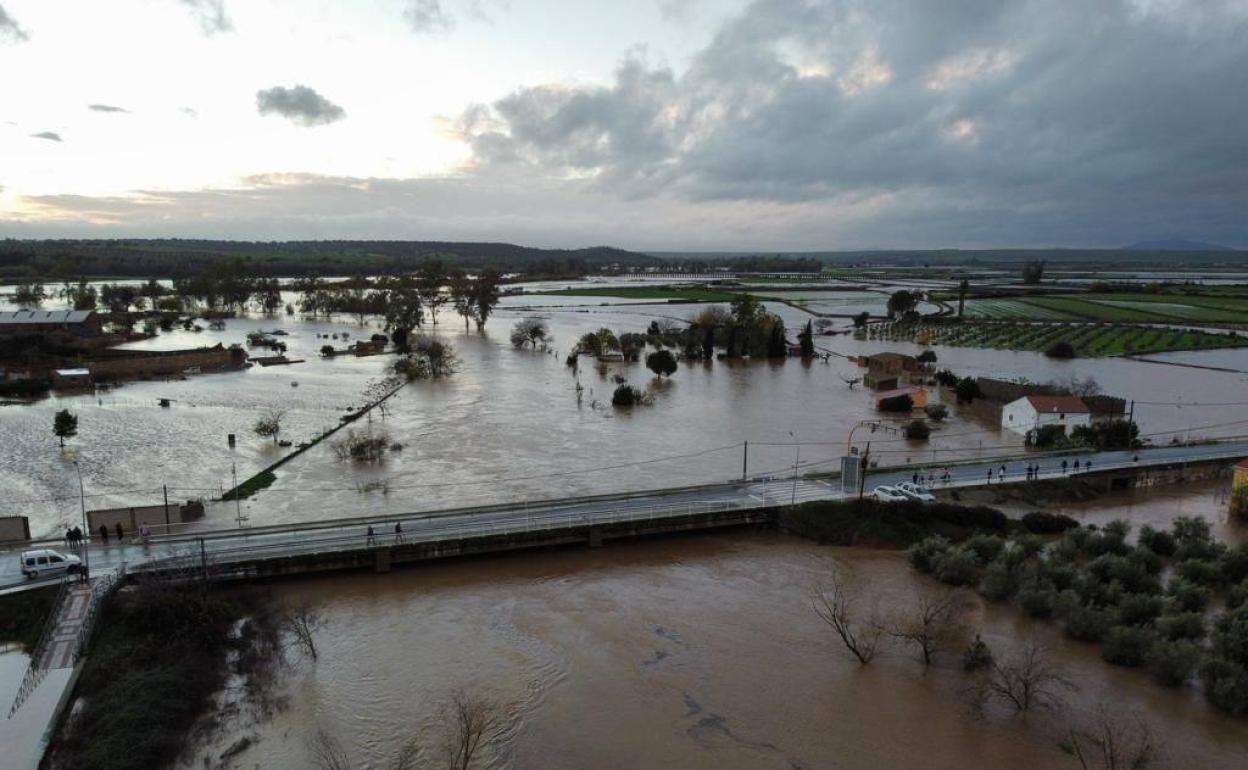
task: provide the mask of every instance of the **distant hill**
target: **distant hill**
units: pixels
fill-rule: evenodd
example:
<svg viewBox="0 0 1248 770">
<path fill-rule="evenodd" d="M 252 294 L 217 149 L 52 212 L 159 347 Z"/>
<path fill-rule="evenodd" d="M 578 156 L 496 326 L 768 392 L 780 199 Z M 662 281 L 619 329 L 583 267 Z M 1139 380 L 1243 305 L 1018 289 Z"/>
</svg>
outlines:
<svg viewBox="0 0 1248 770">
<path fill-rule="evenodd" d="M 1234 249 L 1220 245 L 1194 241 L 1182 240 L 1153 240 L 1137 242 L 1124 247 L 1125 250 L 1134 251 L 1171 251 L 1194 252 L 1234 251 Z"/>
<path fill-rule="evenodd" d="M 992 265 L 1008 265 L 1036 259 L 1064 266 L 1098 268 L 1106 266 L 1149 266 L 1161 263 L 1168 265 L 1243 267 L 1248 264 L 1248 251 L 1214 247 L 1210 249 L 1184 249 L 1172 251 L 1153 249 L 1066 249 L 1058 248 L 1036 249 L 893 249 L 836 251 L 752 252 L 678 252 L 668 251 L 647 253 L 676 264 L 696 262 L 717 265 L 737 266 L 740 260 L 762 259 L 815 260 L 829 265 L 981 267 Z"/>
<path fill-rule="evenodd" d="M 169 239 L 60 240 L 28 240 L 0 239 L 0 276 L 62 278 L 84 275 L 101 276 L 168 277 L 194 273 L 225 261 L 240 260 L 259 272 L 282 276 L 394 273 L 412 270 L 428 258 L 439 258 L 455 268 L 478 269 L 487 267 L 530 274 L 574 275 L 616 264 L 643 267 L 662 264 L 662 260 L 647 255 L 604 246 L 575 249 L 541 249 L 505 243 L 421 241 L 284 241 L 261 242 Z"/>
</svg>

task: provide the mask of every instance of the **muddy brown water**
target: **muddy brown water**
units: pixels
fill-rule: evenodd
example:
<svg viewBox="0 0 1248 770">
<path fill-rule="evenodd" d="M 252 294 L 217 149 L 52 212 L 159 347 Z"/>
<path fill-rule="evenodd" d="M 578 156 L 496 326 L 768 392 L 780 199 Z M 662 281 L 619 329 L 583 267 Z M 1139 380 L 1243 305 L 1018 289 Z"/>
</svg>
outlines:
<svg viewBox="0 0 1248 770">
<path fill-rule="evenodd" d="M 279 602 L 320 606 L 328 623 L 318 636 L 320 660 L 302 659 L 285 674 L 289 707 L 259 724 L 234 725 L 187 757 L 187 766 L 199 766 L 245 735 L 256 742 L 235 758 L 232 767 L 308 768 L 307 740 L 319 728 L 336 736 L 365 768 L 380 768 L 406 736 L 436 731 L 440 706 L 456 688 L 482 694 L 505 704 L 503 734 L 489 748 L 492 767 L 564 769 L 595 768 L 928 768 L 1011 767 L 1019 770 L 1071 766 L 1055 745 L 1071 721 L 1082 721 L 1103 701 L 1116 713 L 1139 712 L 1161 739 L 1175 767 L 1235 768 L 1248 756 L 1246 723 L 1219 714 L 1191 687 L 1176 691 L 1161 688 L 1141 672 L 1108 666 L 1095 647 L 1066 641 L 1052 625 L 1030 621 L 1008 607 L 976 604 L 975 617 L 993 651 L 1006 656 L 1026 639 L 1043 644 L 1079 687 L 1062 711 L 1018 717 L 995 711 L 982 718 L 970 716 L 961 693 L 969 682 L 951 655 L 926 672 L 910 651 L 889 646 L 869 667 L 858 666 L 810 610 L 807 588 L 834 563 L 869 586 L 869 600 L 885 610 L 902 606 L 931 582 L 913 573 L 897 552 L 826 548 L 782 535 L 738 532 L 438 564 L 381 575 L 345 575 L 275 585 Z"/>
</svg>

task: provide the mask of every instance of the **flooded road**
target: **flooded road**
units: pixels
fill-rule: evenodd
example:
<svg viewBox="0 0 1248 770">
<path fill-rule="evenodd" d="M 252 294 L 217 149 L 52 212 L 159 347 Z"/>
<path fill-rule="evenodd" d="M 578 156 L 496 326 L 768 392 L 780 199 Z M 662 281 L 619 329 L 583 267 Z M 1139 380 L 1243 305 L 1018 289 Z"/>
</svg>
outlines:
<svg viewBox="0 0 1248 770">
<path fill-rule="evenodd" d="M 289 707 L 268 721 L 223 735 L 187 759 L 189 768 L 246 734 L 257 741 L 234 760 L 233 767 L 307 768 L 307 739 L 319 728 L 334 734 L 364 767 L 381 768 L 404 738 L 437 733 L 439 708 L 454 690 L 463 689 L 504 703 L 505 732 L 490 748 L 493 767 L 575 770 L 594 768 L 926 768 L 1010 767 L 1025 770 L 1068 766 L 1055 744 L 1071 720 L 1080 721 L 1105 700 L 1116 713 L 1140 712 L 1180 767 L 1239 768 L 1248 746 L 1243 724 L 1214 712 L 1193 689 L 1167 691 L 1142 674 L 1105 665 L 1095 647 L 1066 641 L 1053 626 L 1027 620 L 1009 607 L 978 605 L 975 615 L 993 652 L 1002 657 L 1027 639 L 1044 644 L 1079 687 L 1062 711 L 1019 718 L 997 712 L 971 718 L 960 693 L 970 683 L 952 655 L 925 673 L 912 651 L 889 646 L 867 667 L 859 667 L 810 609 L 807 590 L 834 562 L 852 573 L 884 609 L 900 607 L 930 582 L 912 573 L 899 553 L 825 548 L 780 535 L 739 533 L 680 538 L 433 565 L 382 575 L 347 575 L 274 585 L 277 600 L 291 605 L 310 602 L 322 609 L 328 624 L 318 636 L 319 661 L 301 660 L 287 674 Z"/>
</svg>

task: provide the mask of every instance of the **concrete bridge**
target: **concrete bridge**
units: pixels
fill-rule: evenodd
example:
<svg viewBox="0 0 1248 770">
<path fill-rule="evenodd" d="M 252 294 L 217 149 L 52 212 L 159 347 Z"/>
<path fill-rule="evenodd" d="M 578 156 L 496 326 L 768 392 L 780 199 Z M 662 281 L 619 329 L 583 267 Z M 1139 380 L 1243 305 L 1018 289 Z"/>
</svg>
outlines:
<svg viewBox="0 0 1248 770">
<path fill-rule="evenodd" d="M 789 476 L 617 495 L 320 521 L 291 525 L 246 527 L 153 538 L 149 543 L 91 544 L 90 561 L 94 575 L 122 567 L 129 573 L 197 572 L 215 579 L 237 579 L 340 569 L 389 569 L 391 565 L 456 556 L 572 544 L 598 545 L 608 541 L 666 533 L 765 523 L 779 505 L 848 497 L 838 477 L 795 477 Z M 938 490 L 1027 483 L 1027 465 L 1039 465 L 1039 480 L 1073 477 L 1122 488 L 1192 477 L 1192 465 L 1215 466 L 1248 457 L 1248 440 L 1195 445 L 1057 455 L 1028 454 L 943 465 L 917 465 L 871 469 L 863 487 L 868 494 L 876 486 L 909 480 L 917 473 Z M 20 590 L 33 584 L 21 577 L 17 548 L 0 554 L 0 590 Z"/>
</svg>

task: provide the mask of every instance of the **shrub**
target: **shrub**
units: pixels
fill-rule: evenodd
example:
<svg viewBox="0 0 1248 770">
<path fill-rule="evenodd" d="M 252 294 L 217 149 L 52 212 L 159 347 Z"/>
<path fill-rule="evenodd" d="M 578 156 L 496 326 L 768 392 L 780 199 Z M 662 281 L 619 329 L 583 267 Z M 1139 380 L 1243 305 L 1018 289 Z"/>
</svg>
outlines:
<svg viewBox="0 0 1248 770">
<path fill-rule="evenodd" d="M 1248 606 L 1242 605 L 1234 610 L 1228 611 L 1219 616 L 1214 623 L 1214 631 L 1211 637 L 1211 648 L 1215 655 L 1226 659 L 1243 666 L 1248 666 Z"/>
<path fill-rule="evenodd" d="M 1150 623 L 1162 614 L 1165 608 L 1165 602 L 1163 598 L 1155 595 L 1131 594 L 1122 597 L 1117 608 L 1117 619 L 1120 624 L 1126 626 L 1136 626 Z"/>
<path fill-rule="evenodd" d="M 941 422 L 948 416 L 949 410 L 944 404 L 937 403 L 935 404 L 929 404 L 923 409 L 928 418 L 936 422 Z"/>
<path fill-rule="evenodd" d="M 1076 353 L 1075 349 L 1071 343 L 1065 340 L 1056 342 L 1046 349 L 1045 355 L 1052 358 L 1063 359 L 1071 359 L 1075 357 Z"/>
<path fill-rule="evenodd" d="M 1155 641 L 1145 655 L 1145 665 L 1150 673 L 1158 683 L 1171 687 L 1182 686 L 1192 675 L 1200 661 L 1200 650 L 1196 645 L 1186 641 Z"/>
<path fill-rule="evenodd" d="M 1086 572 L 1079 572 L 1072 583 L 1071 588 L 1079 597 L 1082 604 L 1101 607 L 1110 606 L 1116 604 L 1121 594 L 1121 588 L 1117 583 L 1103 581 Z"/>
<path fill-rule="evenodd" d="M 1107 612 L 1091 607 L 1077 605 L 1072 607 L 1065 613 L 1064 624 L 1065 632 L 1068 637 L 1081 641 L 1098 642 L 1104 637 L 1110 626 L 1110 619 Z"/>
<path fill-rule="evenodd" d="M 1005 545 L 1005 540 L 1000 536 L 985 534 L 976 534 L 965 541 L 961 546 L 974 552 L 981 565 L 986 565 L 996 560 L 1003 550 Z"/>
<path fill-rule="evenodd" d="M 1019 590 L 1020 580 L 1018 573 L 1002 562 L 993 562 L 985 571 L 983 581 L 979 591 L 987 598 L 994 601 L 1002 601 L 1011 598 Z"/>
<path fill-rule="evenodd" d="M 1204 610 L 1210 600 L 1212 593 L 1208 587 L 1199 585 L 1180 577 L 1171 580 L 1167 590 L 1174 606 L 1181 611 L 1192 612 L 1199 612 Z"/>
<path fill-rule="evenodd" d="M 1234 586 L 1229 589 L 1226 596 L 1226 605 L 1228 609 L 1236 609 L 1248 603 L 1248 579 Z"/>
<path fill-rule="evenodd" d="M 1070 588 L 1073 584 L 1078 574 L 1077 568 L 1072 564 L 1056 562 L 1050 562 L 1044 565 L 1043 573 L 1045 578 L 1052 583 L 1057 590 L 1061 591 Z"/>
<path fill-rule="evenodd" d="M 982 396 L 980 389 L 976 380 L 969 377 L 965 377 L 958 381 L 955 390 L 956 398 L 959 403 L 970 403 Z"/>
<path fill-rule="evenodd" d="M 1200 517 L 1177 517 L 1172 526 L 1173 536 L 1178 546 L 1174 555 L 1177 560 L 1200 559 L 1210 560 L 1220 555 L 1222 550 L 1219 544 L 1213 539 L 1211 527 L 1208 521 Z"/>
<path fill-rule="evenodd" d="M 1217 587 L 1222 581 L 1222 576 L 1216 564 L 1212 561 L 1201 559 L 1189 559 L 1173 565 L 1175 573 L 1181 577 L 1198 585 L 1210 587 Z"/>
<path fill-rule="evenodd" d="M 1055 608 L 1057 595 L 1051 586 L 1031 586 L 1021 589 L 1018 594 L 1020 606 L 1028 615 L 1034 618 L 1047 618 L 1052 616 Z"/>
<path fill-rule="evenodd" d="M 627 384 L 622 384 L 617 386 L 612 397 L 612 405 L 618 407 L 631 407 L 643 403 L 644 395 L 638 388 Z"/>
<path fill-rule="evenodd" d="M 1238 583 L 1248 578 L 1248 543 L 1242 543 L 1224 552 L 1221 557 L 1221 571 L 1224 581 L 1228 583 Z"/>
<path fill-rule="evenodd" d="M 913 399 L 908 394 L 904 394 L 883 399 L 878 404 L 878 409 L 885 412 L 906 413 L 913 411 L 914 405 Z"/>
<path fill-rule="evenodd" d="M 1182 612 L 1160 616 L 1154 623 L 1159 635 L 1164 639 L 1173 641 L 1182 640 L 1199 640 L 1205 636 L 1204 614 L 1200 612 Z"/>
<path fill-rule="evenodd" d="M 1152 642 L 1152 636 L 1147 630 L 1137 627 L 1117 626 L 1110 629 L 1105 636 L 1101 652 L 1103 659 L 1116 665 L 1135 667 L 1142 665 Z"/>
<path fill-rule="evenodd" d="M 1055 534 L 1079 527 L 1078 521 L 1063 514 L 1057 514 L 1040 511 L 1034 511 L 1024 515 L 1021 520 L 1027 531 L 1036 534 Z"/>
<path fill-rule="evenodd" d="M 671 351 L 664 349 L 649 354 L 646 359 L 646 366 L 658 376 L 669 377 L 677 370 L 677 362 L 675 357 Z"/>
<path fill-rule="evenodd" d="M 910 546 L 907 550 L 907 559 L 912 566 L 919 571 L 926 574 L 932 574 L 935 569 L 935 564 L 938 559 L 944 556 L 951 546 L 949 540 L 942 536 L 937 535 L 928 537 Z"/>
<path fill-rule="evenodd" d="M 1200 674 L 1207 698 L 1214 706 L 1234 716 L 1240 717 L 1248 715 L 1248 668 L 1220 657 L 1213 657 L 1205 661 L 1201 668 Z"/>
<path fill-rule="evenodd" d="M 1138 540 L 1139 544 L 1161 557 L 1168 557 L 1174 555 L 1177 545 L 1173 536 L 1169 532 L 1156 530 L 1150 526 L 1146 525 L 1141 527 Z"/>
<path fill-rule="evenodd" d="M 959 547 L 953 547 L 948 550 L 934 562 L 934 574 L 937 579 L 949 585 L 958 586 L 975 585 L 979 579 L 979 564 L 977 558 L 973 552 L 967 549 Z"/>
<path fill-rule="evenodd" d="M 930 437 L 931 430 L 924 419 L 914 419 L 906 427 L 904 431 L 905 438 L 911 440 L 926 441 Z"/>
<path fill-rule="evenodd" d="M 1150 550 L 1137 547 L 1129 552 L 1126 557 L 1131 564 L 1142 569 L 1150 575 L 1159 575 L 1162 571 L 1165 565 L 1161 557 Z"/>
<path fill-rule="evenodd" d="M 993 661 L 993 655 L 987 644 L 977 635 L 964 653 L 962 659 L 963 671 L 972 672 L 987 668 Z"/>
<path fill-rule="evenodd" d="M 939 385 L 945 387 L 954 387 L 959 383 L 959 378 L 950 369 L 942 369 L 936 373 L 935 378 Z"/>
</svg>

